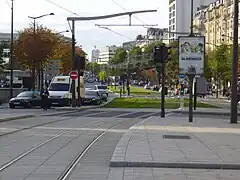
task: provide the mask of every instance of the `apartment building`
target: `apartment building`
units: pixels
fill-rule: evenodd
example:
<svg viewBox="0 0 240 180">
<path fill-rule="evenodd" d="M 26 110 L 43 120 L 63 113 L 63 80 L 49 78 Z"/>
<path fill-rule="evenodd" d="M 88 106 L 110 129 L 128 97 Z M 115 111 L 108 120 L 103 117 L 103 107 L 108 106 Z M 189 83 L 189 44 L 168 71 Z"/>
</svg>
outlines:
<svg viewBox="0 0 240 180">
<path fill-rule="evenodd" d="M 178 36 L 180 36 L 189 32 L 190 34 L 191 18 L 191 0 L 169 0 L 169 31 L 173 32 L 174 33 L 169 33 L 169 40 L 171 41 L 178 38 Z M 197 7 L 200 7 L 204 5 L 207 5 L 214 2 L 216 0 L 194 0 L 193 3 L 193 10 L 194 14 L 196 13 L 197 9 Z"/>
<path fill-rule="evenodd" d="M 232 43 L 233 31 L 233 0 L 218 0 L 214 2 L 196 12 L 194 20 L 194 30 L 202 33 L 202 35 L 205 35 L 206 45 L 206 49 L 213 49 L 217 46 L 222 44 L 223 43 L 228 44 Z M 198 17 L 201 16 L 201 18 Z"/>
<path fill-rule="evenodd" d="M 99 58 L 100 50 L 95 47 L 97 46 L 94 46 L 94 49 L 92 51 L 91 58 L 91 62 L 97 62 L 97 61 Z"/>
<path fill-rule="evenodd" d="M 108 46 L 100 48 L 99 58 L 97 59 L 97 63 L 100 64 L 108 64 L 108 63 L 114 56 L 118 47 L 114 45 L 110 46 Z"/>
</svg>

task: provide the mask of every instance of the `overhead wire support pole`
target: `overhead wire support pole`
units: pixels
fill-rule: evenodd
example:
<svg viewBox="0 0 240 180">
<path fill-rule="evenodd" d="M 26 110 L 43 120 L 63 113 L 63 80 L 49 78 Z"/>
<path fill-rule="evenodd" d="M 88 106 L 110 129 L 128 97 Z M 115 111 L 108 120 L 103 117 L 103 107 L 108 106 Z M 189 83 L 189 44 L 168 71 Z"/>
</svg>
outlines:
<svg viewBox="0 0 240 180">
<path fill-rule="evenodd" d="M 239 11 L 239 0 L 234 0 L 234 18 L 233 41 L 233 45 L 232 68 L 232 79 L 231 98 L 231 116 L 230 123 L 237 123 L 238 119 L 238 93 L 237 89 L 238 83 L 238 27 L 239 21 L 238 23 Z"/>
<path fill-rule="evenodd" d="M 74 65 L 76 65 L 75 61 L 76 63 L 75 58 L 75 22 L 76 21 L 72 20 L 72 71 L 75 71 L 76 70 L 76 66 Z M 76 107 L 77 103 L 76 105 L 76 82 L 73 78 L 72 81 L 71 91 L 72 95 L 72 107 Z"/>
<path fill-rule="evenodd" d="M 67 17 L 67 21 L 72 21 L 72 70 L 74 71 L 76 70 L 75 61 L 75 22 L 78 21 L 88 21 L 95 20 L 106 19 L 110 18 L 123 16 L 128 15 L 144 13 L 157 12 L 157 10 L 143 10 L 141 11 L 136 11 L 128 12 L 113 14 L 105 15 L 101 16 L 85 17 Z M 72 95 L 72 106 L 75 107 L 76 107 L 76 96 L 75 91 L 76 87 L 75 80 L 72 80 L 72 85 L 71 89 Z"/>
</svg>

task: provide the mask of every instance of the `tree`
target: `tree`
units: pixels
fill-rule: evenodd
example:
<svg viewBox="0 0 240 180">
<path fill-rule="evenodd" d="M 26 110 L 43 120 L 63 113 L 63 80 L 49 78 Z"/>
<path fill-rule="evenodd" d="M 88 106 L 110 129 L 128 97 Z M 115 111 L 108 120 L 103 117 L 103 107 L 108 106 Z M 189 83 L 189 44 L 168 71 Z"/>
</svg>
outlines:
<svg viewBox="0 0 240 180">
<path fill-rule="evenodd" d="M 127 58 L 127 54 L 126 50 L 122 48 L 118 48 L 116 51 L 115 55 L 114 56 L 111 60 L 110 63 L 113 64 L 118 64 L 126 62 Z"/>
<path fill-rule="evenodd" d="M 138 41 L 139 40 L 143 40 L 144 39 L 143 35 L 139 34 L 138 36 L 137 34 L 136 40 Z"/>
<path fill-rule="evenodd" d="M 208 51 L 206 54 L 204 64 L 204 76 L 208 81 L 212 81 L 211 80 L 212 77 L 216 77 L 217 73 L 217 62 L 215 56 L 215 52 L 213 51 Z"/>
<path fill-rule="evenodd" d="M 98 75 L 98 76 L 101 82 L 102 80 L 102 82 L 105 81 L 106 77 L 107 79 L 107 75 L 106 71 L 100 71 Z"/>
<path fill-rule="evenodd" d="M 88 62 L 86 65 L 86 70 L 89 71 L 90 71 L 95 74 L 99 74 L 100 70 L 100 65 L 98 63 L 94 62 Z"/>
<path fill-rule="evenodd" d="M 54 47 L 52 54 L 49 58 L 50 59 L 60 59 L 61 61 L 61 65 L 60 70 L 61 68 L 61 73 L 68 74 L 72 69 L 72 45 L 70 43 L 66 43 L 61 41 Z M 86 57 L 87 54 L 81 49 L 80 48 L 76 48 L 75 50 L 76 56 L 82 56 Z"/>
<path fill-rule="evenodd" d="M 227 44 L 223 44 L 217 47 L 216 47 L 215 51 L 215 55 L 217 63 L 217 76 L 222 80 L 225 82 L 230 81 L 231 79 L 231 73 L 232 75 L 231 69 L 232 71 L 231 62 L 231 51 L 230 46 L 226 45 Z"/>
<path fill-rule="evenodd" d="M 16 60 L 20 65 L 26 69 L 32 69 L 34 63 L 35 64 L 37 65 L 41 63 L 45 64 L 49 58 L 53 55 L 54 51 L 59 44 L 60 42 L 58 36 L 51 30 L 42 26 L 37 26 L 34 36 L 34 31 L 33 26 L 29 26 L 31 27 L 19 31 L 19 35 L 18 39 L 14 42 L 14 55 L 16 59 Z"/>
<path fill-rule="evenodd" d="M 133 63 L 136 61 L 141 61 L 143 59 L 143 55 L 142 48 L 138 46 L 134 46 L 130 51 L 129 54 L 130 58 L 130 62 L 134 62 Z"/>
<path fill-rule="evenodd" d="M 3 58 L 3 57 L 7 58 L 5 57 L 9 57 L 9 53 L 4 53 L 3 50 L 6 49 L 10 49 L 9 44 L 5 43 L 0 43 L 0 71 L 3 71 L 5 69 L 6 65 L 6 63 Z"/>
<path fill-rule="evenodd" d="M 169 60 L 167 60 L 166 65 L 166 78 L 169 84 L 174 84 L 172 83 L 176 84 L 178 81 L 178 73 L 179 67 L 178 50 L 178 43 L 176 42 L 174 42 L 169 44 L 169 48 L 170 47 L 172 48 L 168 51 L 170 51 Z"/>
</svg>

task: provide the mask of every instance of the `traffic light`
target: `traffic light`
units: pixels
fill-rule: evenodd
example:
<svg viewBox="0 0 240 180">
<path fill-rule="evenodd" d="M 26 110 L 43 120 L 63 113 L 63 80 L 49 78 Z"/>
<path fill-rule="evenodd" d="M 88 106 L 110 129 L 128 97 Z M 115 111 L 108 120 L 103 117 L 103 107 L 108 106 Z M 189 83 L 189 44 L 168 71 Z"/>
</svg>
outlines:
<svg viewBox="0 0 240 180">
<path fill-rule="evenodd" d="M 180 95 L 184 95 L 184 86 L 185 85 L 181 84 L 180 91 Z"/>
<path fill-rule="evenodd" d="M 162 63 L 167 60 L 168 60 L 168 58 L 171 53 L 171 47 L 168 47 L 164 44 L 163 44 L 159 46 L 155 46 L 153 50 L 153 56 L 155 64 Z"/>
</svg>

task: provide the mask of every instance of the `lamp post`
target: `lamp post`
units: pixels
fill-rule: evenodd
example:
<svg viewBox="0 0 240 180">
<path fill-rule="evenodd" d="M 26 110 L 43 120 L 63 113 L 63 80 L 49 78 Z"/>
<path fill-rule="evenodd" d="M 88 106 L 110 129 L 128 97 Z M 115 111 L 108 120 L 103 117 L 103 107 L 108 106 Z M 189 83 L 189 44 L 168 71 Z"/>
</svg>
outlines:
<svg viewBox="0 0 240 180">
<path fill-rule="evenodd" d="M 36 17 L 28 16 L 30 19 L 33 19 L 33 32 L 34 40 L 35 42 L 36 32 L 36 19 L 38 19 L 42 18 L 46 16 L 52 15 L 56 15 L 53 13 L 48 13 L 50 14 L 46 14 L 39 16 Z M 36 68 L 35 64 L 35 60 L 33 58 L 32 63 L 32 90 L 35 91 L 35 72 Z M 39 85 L 38 86 L 38 90 L 40 90 L 40 68 L 41 70 L 40 65 L 41 65 L 39 59 L 38 62 L 38 81 Z"/>
<path fill-rule="evenodd" d="M 10 55 L 10 98 L 14 97 L 13 96 L 13 17 L 14 19 L 13 9 L 14 7 L 13 0 L 11 0 L 11 41 L 10 50 L 11 48 Z"/>
</svg>

